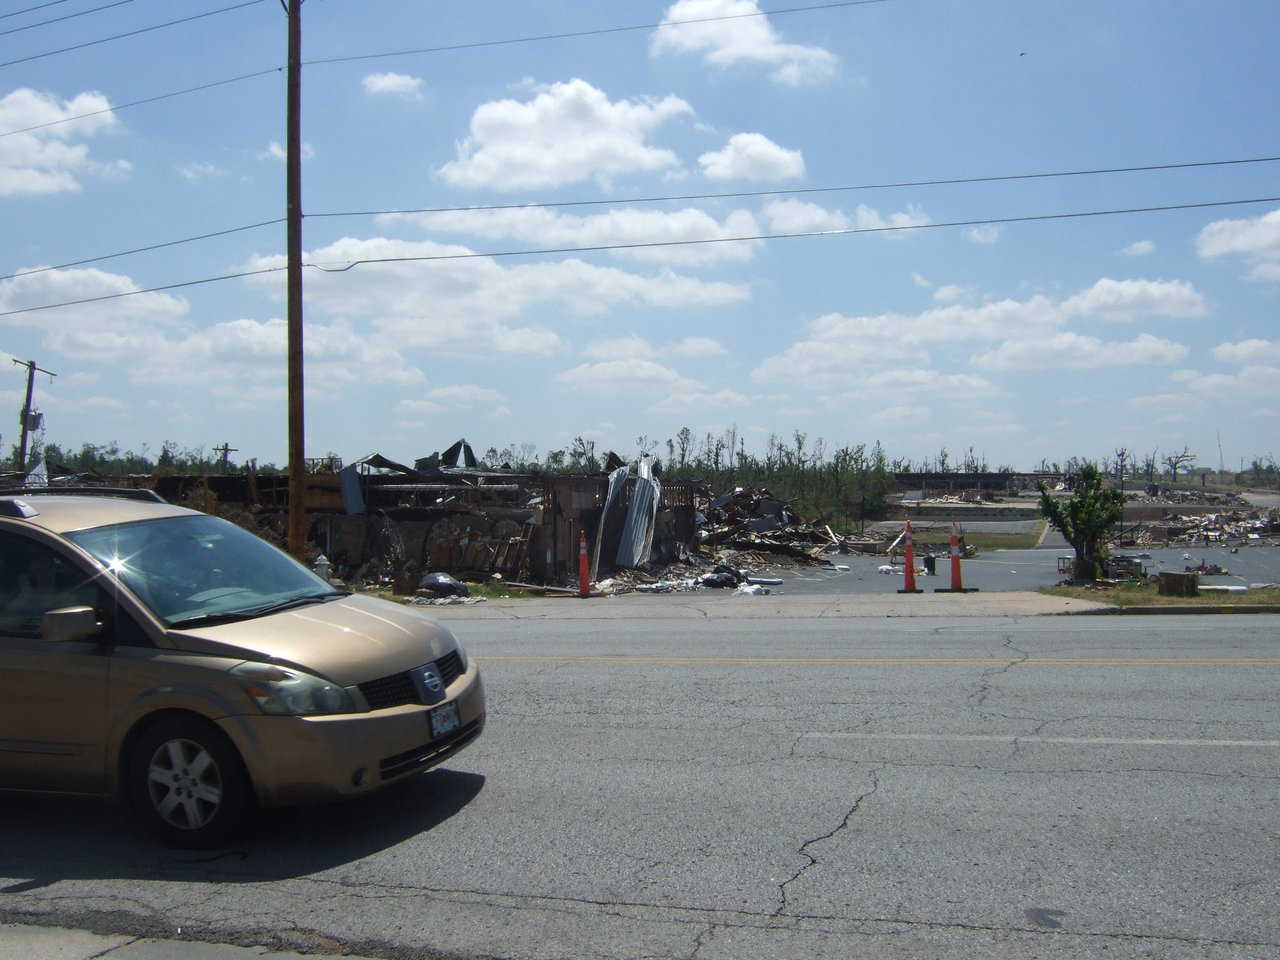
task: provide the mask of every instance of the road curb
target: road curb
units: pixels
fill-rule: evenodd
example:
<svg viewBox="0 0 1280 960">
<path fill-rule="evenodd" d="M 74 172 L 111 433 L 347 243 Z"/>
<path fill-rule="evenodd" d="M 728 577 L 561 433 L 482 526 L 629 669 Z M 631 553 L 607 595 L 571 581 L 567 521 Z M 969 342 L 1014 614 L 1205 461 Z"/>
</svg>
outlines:
<svg viewBox="0 0 1280 960">
<path fill-rule="evenodd" d="M 1280 614 L 1280 605 L 1267 604 L 1247 605 L 1219 605 L 1197 604 L 1195 605 L 1160 605 L 1117 607 L 1067 612 L 1067 615 L 1166 615 L 1189 614 L 1203 615 L 1208 614 Z"/>
</svg>

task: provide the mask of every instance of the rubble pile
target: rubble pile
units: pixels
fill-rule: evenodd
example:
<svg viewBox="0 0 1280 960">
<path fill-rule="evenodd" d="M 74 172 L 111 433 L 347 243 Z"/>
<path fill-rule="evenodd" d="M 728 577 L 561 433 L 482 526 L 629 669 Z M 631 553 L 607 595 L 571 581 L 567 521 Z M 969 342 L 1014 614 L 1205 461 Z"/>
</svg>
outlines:
<svg viewBox="0 0 1280 960">
<path fill-rule="evenodd" d="M 1229 509 L 1249 509 L 1248 501 L 1241 495 L 1233 491 L 1213 491 L 1192 489 L 1176 490 L 1151 487 L 1146 491 L 1127 491 L 1125 497 L 1127 502 L 1147 504 L 1177 504 L 1213 506 L 1219 505 Z"/>
<path fill-rule="evenodd" d="M 882 547 L 884 541 L 874 536 L 838 536 L 828 526 L 799 520 L 788 502 L 775 498 L 766 488 L 739 487 L 712 500 L 701 520 L 698 536 L 703 548 L 729 548 L 734 550 L 783 555 L 805 564 L 826 564 L 825 554 L 835 551 L 844 552 Z"/>
<path fill-rule="evenodd" d="M 1145 544 L 1165 543 L 1170 544 L 1227 545 L 1273 545 L 1274 536 L 1280 533 L 1280 512 L 1273 510 L 1266 513 L 1234 511 L 1196 516 L 1190 515 L 1170 515 L 1163 520 L 1146 525 L 1131 533 L 1134 542 Z"/>
</svg>

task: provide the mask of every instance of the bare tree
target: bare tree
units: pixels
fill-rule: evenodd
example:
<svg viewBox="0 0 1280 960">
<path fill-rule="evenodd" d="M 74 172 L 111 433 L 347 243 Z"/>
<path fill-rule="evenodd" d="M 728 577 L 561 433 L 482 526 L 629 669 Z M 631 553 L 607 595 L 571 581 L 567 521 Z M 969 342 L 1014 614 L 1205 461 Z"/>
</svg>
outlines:
<svg viewBox="0 0 1280 960">
<path fill-rule="evenodd" d="M 1190 452 L 1188 447 L 1184 446 L 1183 451 L 1165 456 L 1162 461 L 1171 473 L 1171 482 L 1176 483 L 1179 469 L 1193 465 L 1197 459 L 1196 455 Z"/>
</svg>

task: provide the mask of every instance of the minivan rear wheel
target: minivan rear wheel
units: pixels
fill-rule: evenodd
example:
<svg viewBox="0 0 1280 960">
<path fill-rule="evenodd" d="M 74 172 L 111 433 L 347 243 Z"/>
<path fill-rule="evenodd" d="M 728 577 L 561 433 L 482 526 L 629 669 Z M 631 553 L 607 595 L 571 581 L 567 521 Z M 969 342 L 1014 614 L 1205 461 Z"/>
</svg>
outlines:
<svg viewBox="0 0 1280 960">
<path fill-rule="evenodd" d="M 170 844 L 186 847 L 205 847 L 221 845 L 242 823 L 250 805 L 251 794 L 241 758 L 223 733 L 213 725 L 197 718 L 184 716 L 164 718 L 138 736 L 128 763 L 128 784 L 133 810 L 148 828 Z"/>
</svg>

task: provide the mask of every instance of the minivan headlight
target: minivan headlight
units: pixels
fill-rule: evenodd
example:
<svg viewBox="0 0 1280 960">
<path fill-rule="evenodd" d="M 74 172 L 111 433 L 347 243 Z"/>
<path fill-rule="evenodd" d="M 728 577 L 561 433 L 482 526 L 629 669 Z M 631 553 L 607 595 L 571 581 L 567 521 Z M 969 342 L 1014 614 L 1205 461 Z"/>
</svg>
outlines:
<svg viewBox="0 0 1280 960">
<path fill-rule="evenodd" d="M 246 662 L 233 667 L 230 672 L 265 714 L 298 716 L 303 715 L 336 714 L 358 712 L 355 702 L 347 691 L 334 683 L 304 672 L 262 663 Z"/>
</svg>

